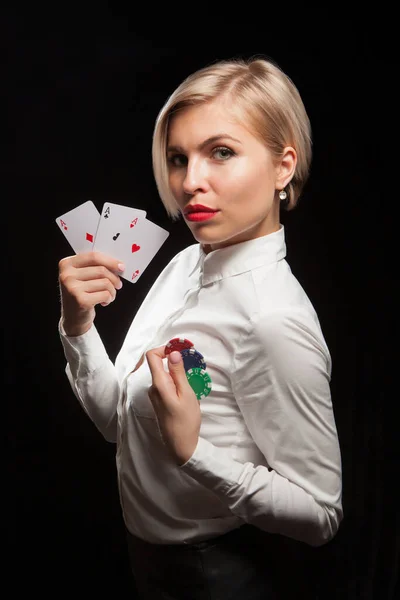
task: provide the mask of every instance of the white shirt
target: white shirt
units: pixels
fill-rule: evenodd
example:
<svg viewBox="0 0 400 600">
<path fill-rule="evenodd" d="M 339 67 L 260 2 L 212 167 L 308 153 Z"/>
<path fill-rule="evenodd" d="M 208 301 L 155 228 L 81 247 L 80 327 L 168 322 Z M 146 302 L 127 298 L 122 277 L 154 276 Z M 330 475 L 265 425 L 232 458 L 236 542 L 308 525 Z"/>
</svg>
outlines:
<svg viewBox="0 0 400 600">
<path fill-rule="evenodd" d="M 284 227 L 274 233 L 204 254 L 201 244 L 193 244 L 177 254 L 159 275 L 134 318 L 114 365 L 109 358 L 95 326 L 81 336 L 67 337 L 59 326 L 67 364 L 66 372 L 74 392 L 89 416 L 108 441 L 117 443 L 116 457 L 121 504 L 126 527 L 137 536 L 151 543 L 193 543 L 207 539 L 248 523 L 268 532 L 277 533 L 317 546 L 325 543 L 335 535 L 342 517 L 341 490 L 341 458 L 330 393 L 331 359 L 316 313 L 308 297 L 287 263 Z M 191 458 L 181 467 L 173 461 L 162 441 L 153 408 L 147 392 L 152 380 L 147 360 L 133 373 L 135 366 L 145 351 L 165 344 L 174 337 L 187 337 L 204 357 L 212 383 L 212 392 L 200 401 L 202 420 L 198 444 Z"/>
</svg>

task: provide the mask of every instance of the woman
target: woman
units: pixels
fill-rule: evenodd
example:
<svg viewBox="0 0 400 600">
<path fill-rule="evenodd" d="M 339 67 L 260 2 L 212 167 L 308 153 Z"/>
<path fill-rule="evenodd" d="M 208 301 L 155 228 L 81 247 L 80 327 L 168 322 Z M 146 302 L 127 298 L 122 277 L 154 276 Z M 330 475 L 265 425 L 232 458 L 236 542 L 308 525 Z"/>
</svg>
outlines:
<svg viewBox="0 0 400 600">
<path fill-rule="evenodd" d="M 308 176 L 311 159 L 311 135 L 308 117 L 296 87 L 273 61 L 260 59 L 221 61 L 192 74 L 169 96 L 156 121 L 153 142 L 154 174 L 162 202 L 173 221 L 182 215 L 197 242 L 177 254 L 160 274 L 134 318 L 114 366 L 93 323 L 97 304 L 107 305 L 121 286 L 118 261 L 102 254 L 86 253 L 61 260 L 59 266 L 62 307 L 60 333 L 67 362 L 66 372 L 75 395 L 106 439 L 117 444 L 118 482 L 133 572 L 141 598 L 215 598 L 246 599 L 283 597 L 284 584 L 273 563 L 278 540 L 291 539 L 316 547 L 333 539 L 342 518 L 340 453 L 330 393 L 331 359 L 314 307 L 287 264 L 284 228 L 280 223 L 280 209 L 293 210 Z M 212 390 L 199 401 L 188 380 L 180 352 L 165 353 L 166 345 L 172 338 L 186 338 L 204 358 Z"/>
</svg>

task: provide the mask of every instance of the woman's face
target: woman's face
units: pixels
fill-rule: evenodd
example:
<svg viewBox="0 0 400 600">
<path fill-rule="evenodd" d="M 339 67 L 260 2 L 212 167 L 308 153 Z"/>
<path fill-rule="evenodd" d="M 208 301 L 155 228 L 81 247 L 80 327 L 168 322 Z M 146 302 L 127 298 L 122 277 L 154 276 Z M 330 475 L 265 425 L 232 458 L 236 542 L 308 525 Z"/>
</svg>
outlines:
<svg viewBox="0 0 400 600">
<path fill-rule="evenodd" d="M 170 188 L 185 219 L 196 240 L 203 245 L 206 252 L 269 234 L 280 229 L 278 192 L 292 179 L 296 161 L 296 154 L 293 148 L 287 147 L 279 164 L 274 164 L 271 153 L 266 146 L 247 129 L 234 120 L 221 100 L 217 100 L 210 103 L 184 108 L 172 117 L 169 125 L 167 149 Z M 186 211 L 197 204 L 216 212 L 206 214 L 200 211 L 189 216 Z"/>
</svg>

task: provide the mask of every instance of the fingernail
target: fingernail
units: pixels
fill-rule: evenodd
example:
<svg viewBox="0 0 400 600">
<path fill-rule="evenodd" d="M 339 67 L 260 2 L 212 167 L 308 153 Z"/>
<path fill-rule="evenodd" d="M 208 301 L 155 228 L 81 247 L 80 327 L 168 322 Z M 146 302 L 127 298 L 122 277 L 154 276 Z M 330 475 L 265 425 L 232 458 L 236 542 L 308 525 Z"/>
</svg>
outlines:
<svg viewBox="0 0 400 600">
<path fill-rule="evenodd" d="M 123 284 L 121 280 L 120 279 L 116 286 L 116 290 L 117 288 L 118 290 L 122 288 Z"/>
<path fill-rule="evenodd" d="M 173 364 L 175 364 L 179 363 L 181 359 L 181 355 L 180 352 L 177 351 L 173 351 L 170 355 L 170 359 Z"/>
<path fill-rule="evenodd" d="M 124 271 L 125 269 L 125 265 L 122 263 L 118 263 L 118 270 L 120 271 Z"/>
</svg>

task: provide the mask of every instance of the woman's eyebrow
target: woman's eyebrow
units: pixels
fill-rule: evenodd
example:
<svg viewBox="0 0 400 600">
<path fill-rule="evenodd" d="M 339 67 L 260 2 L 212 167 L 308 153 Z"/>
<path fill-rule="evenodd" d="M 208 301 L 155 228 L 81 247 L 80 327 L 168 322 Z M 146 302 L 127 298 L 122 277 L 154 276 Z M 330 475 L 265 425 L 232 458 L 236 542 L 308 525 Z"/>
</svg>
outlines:
<svg viewBox="0 0 400 600">
<path fill-rule="evenodd" d="M 228 134 L 224 133 L 220 133 L 215 135 L 208 138 L 199 144 L 198 149 L 201 150 L 208 145 L 222 140 L 223 139 L 229 139 L 238 143 L 241 144 L 240 140 Z M 180 146 L 171 146 L 173 145 L 167 147 L 167 152 L 177 152 L 184 153 L 184 149 Z"/>
</svg>

